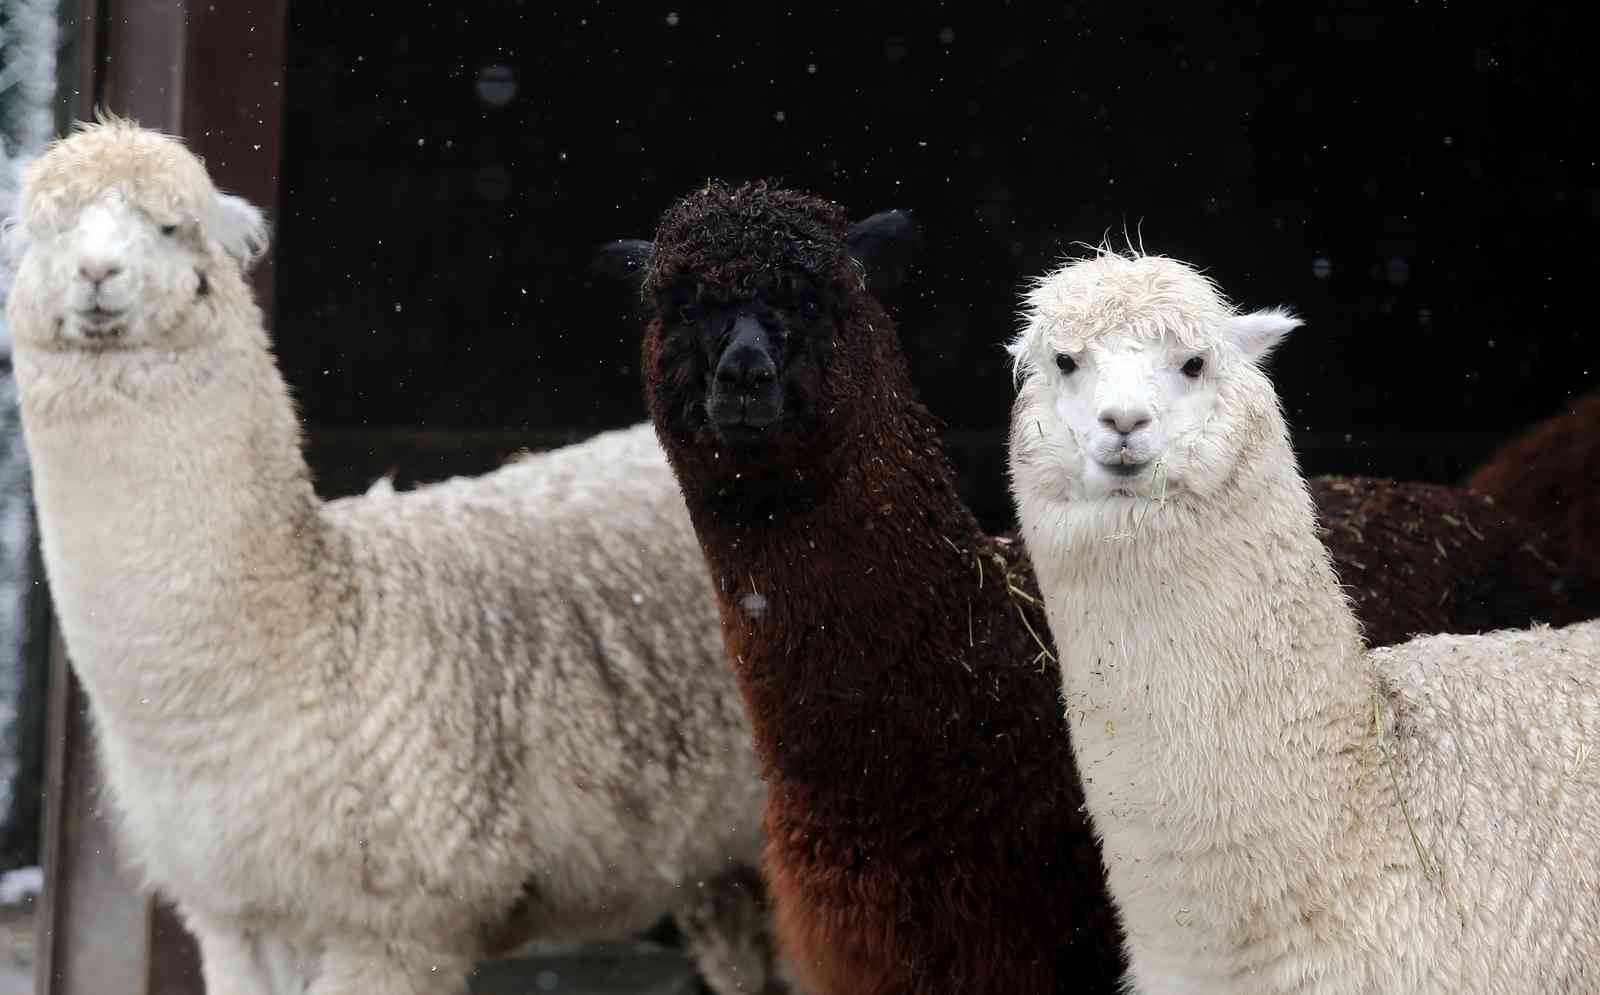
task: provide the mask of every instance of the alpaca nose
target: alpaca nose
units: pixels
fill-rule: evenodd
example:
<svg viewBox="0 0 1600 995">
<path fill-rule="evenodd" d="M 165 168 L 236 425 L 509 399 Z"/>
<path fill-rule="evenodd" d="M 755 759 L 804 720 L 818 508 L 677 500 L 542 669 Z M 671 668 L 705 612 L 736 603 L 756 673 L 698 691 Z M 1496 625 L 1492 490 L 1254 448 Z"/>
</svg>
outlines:
<svg viewBox="0 0 1600 995">
<path fill-rule="evenodd" d="M 765 386 L 775 378 L 776 368 L 769 350 L 766 330 L 757 319 L 745 316 L 735 322 L 730 342 L 717 365 L 716 378 L 723 388 L 743 392 L 748 392 Z"/>
<path fill-rule="evenodd" d="M 1099 417 L 1100 423 L 1125 436 L 1149 425 L 1151 418 L 1149 410 L 1141 405 L 1119 405 L 1102 407 Z"/>
<path fill-rule="evenodd" d="M 98 284 L 122 273 L 122 267 L 113 261 L 98 259 L 81 262 L 79 268 L 80 275 L 93 283 Z"/>
</svg>

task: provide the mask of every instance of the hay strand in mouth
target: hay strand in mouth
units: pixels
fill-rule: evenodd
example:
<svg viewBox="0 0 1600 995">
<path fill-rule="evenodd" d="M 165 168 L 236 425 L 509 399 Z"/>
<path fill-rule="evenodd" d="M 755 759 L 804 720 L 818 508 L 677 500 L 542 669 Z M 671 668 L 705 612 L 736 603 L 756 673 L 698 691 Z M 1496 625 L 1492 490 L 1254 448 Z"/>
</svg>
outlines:
<svg viewBox="0 0 1600 995">
<path fill-rule="evenodd" d="M 1151 506 L 1164 507 L 1167 499 L 1167 488 L 1169 477 L 1167 456 L 1163 455 L 1156 460 L 1152 472 L 1151 485 L 1151 493 L 1143 499 L 1134 511 L 1132 529 L 1111 533 L 1102 538 L 1107 542 L 1132 540 L 1140 534 L 1149 516 Z"/>
</svg>

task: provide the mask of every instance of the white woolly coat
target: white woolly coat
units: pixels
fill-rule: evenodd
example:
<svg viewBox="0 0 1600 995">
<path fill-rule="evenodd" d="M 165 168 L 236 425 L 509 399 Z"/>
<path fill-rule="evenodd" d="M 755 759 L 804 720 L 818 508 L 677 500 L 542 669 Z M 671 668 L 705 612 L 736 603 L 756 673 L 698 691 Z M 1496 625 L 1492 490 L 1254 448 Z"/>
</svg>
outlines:
<svg viewBox="0 0 1600 995">
<path fill-rule="evenodd" d="M 18 223 L 0 226 L 0 244 L 19 259 L 8 312 L 48 577 L 71 660 L 87 691 L 126 858 L 175 901 L 198 936 L 210 995 L 431 995 L 460 990 L 471 959 L 529 935 L 549 940 L 631 931 L 676 911 L 703 965 L 764 974 L 769 949 L 755 878 L 764 800 L 740 696 L 724 658 L 709 577 L 674 478 L 647 424 L 511 464 L 494 473 L 397 494 L 389 487 L 326 505 L 315 496 L 301 449 L 301 429 L 241 268 L 265 247 L 265 224 L 253 206 L 216 191 L 203 166 L 178 140 L 114 119 L 79 128 L 29 167 Z"/>
<path fill-rule="evenodd" d="M 673 476 L 647 424 L 518 461 L 486 477 L 320 503 L 312 493 L 288 396 L 258 332 L 177 354 L 113 356 L 17 350 L 17 368 L 51 590 L 74 665 L 87 690 L 128 857 L 206 933 L 282 936 L 292 948 L 281 956 L 312 962 L 335 941 L 451 970 L 500 930 L 516 902 L 522 924 L 546 939 L 634 930 L 691 899 L 699 882 L 736 864 L 758 864 L 763 797 L 741 703 L 725 661 L 708 576 Z M 249 322 L 255 310 L 234 300 L 228 321 Z"/>
<path fill-rule="evenodd" d="M 1473 637 L 1439 636 L 1367 653 L 1322 544 L 1270 385 L 1261 377 L 1255 397 L 1234 396 L 1232 444 L 1244 452 L 1238 471 L 1209 499 L 1185 492 L 1166 501 L 1074 502 L 1059 485 L 1066 433 L 1038 377 L 1024 384 L 1013 423 L 1011 461 L 1020 518 L 1047 605 L 1063 674 L 1066 713 L 1112 891 L 1127 930 L 1131 987 L 1139 993 L 1512 993 L 1600 992 L 1600 623 Z"/>
</svg>

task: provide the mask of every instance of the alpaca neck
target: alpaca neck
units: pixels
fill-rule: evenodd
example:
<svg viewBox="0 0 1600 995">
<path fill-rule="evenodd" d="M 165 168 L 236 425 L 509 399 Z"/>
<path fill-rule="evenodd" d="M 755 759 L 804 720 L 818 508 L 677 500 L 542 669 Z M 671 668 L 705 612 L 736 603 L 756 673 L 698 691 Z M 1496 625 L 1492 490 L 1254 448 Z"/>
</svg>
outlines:
<svg viewBox="0 0 1600 995">
<path fill-rule="evenodd" d="M 994 642 L 1010 637 L 1015 607 L 1007 601 L 1006 571 L 959 497 L 931 415 L 917 403 L 901 364 L 887 361 L 876 366 L 881 382 L 863 394 L 881 402 L 857 414 L 839 435 L 843 441 L 814 464 L 757 482 L 746 502 L 737 485 L 748 478 L 735 466 L 718 483 L 719 499 L 689 501 L 722 604 L 726 647 L 744 691 L 759 751 L 776 788 L 804 793 L 805 811 L 822 820 L 848 821 L 858 833 L 908 812 L 937 818 L 942 796 L 968 793 L 965 777 L 993 772 L 984 792 L 1018 775 L 1017 751 L 1032 735 L 1010 694 L 1054 712 L 1054 677 L 1039 677 L 1019 649 L 1021 677 L 992 680 Z M 773 479 L 792 480 L 793 495 L 773 486 Z"/>
<path fill-rule="evenodd" d="M 312 623 L 314 552 L 321 538 L 316 501 L 301 454 L 298 422 L 280 376 L 264 343 L 209 344 L 173 354 L 146 350 L 97 353 L 18 350 L 18 373 L 46 564 L 66 643 L 103 723 L 158 720 L 163 706 L 221 713 L 270 676 L 261 661 L 294 658 L 273 652 Z"/>
<path fill-rule="evenodd" d="M 1051 625 L 1061 654 L 1066 708 L 1091 813 L 1104 840 L 1109 876 L 1135 937 L 1147 929 L 1162 936 L 1175 915 L 1193 942 L 1218 949 L 1259 917 L 1303 911 L 1331 894 L 1341 855 L 1368 847 L 1386 808 L 1374 719 L 1375 685 L 1364 660 L 1358 629 L 1316 532 L 1313 507 L 1281 430 L 1225 493 L 1204 499 L 1186 493 L 1161 505 L 1059 504 L 1049 509 L 1027 508 L 1028 540 L 1050 598 Z"/>
<path fill-rule="evenodd" d="M 876 409 L 845 434 L 847 440 L 827 454 L 826 464 L 807 469 L 785 487 L 764 482 L 744 501 L 734 487 L 721 500 L 704 504 L 698 520 L 711 542 L 714 565 L 714 578 L 729 594 L 769 593 L 760 576 L 749 576 L 752 563 L 769 564 L 775 576 L 792 575 L 782 567 L 800 558 L 828 565 L 835 573 L 833 582 L 795 593 L 789 600 L 843 615 L 859 614 L 874 602 L 901 602 L 907 584 L 927 583 L 932 562 L 940 576 L 972 570 L 960 557 L 929 554 L 936 542 L 948 555 L 951 545 L 971 551 L 986 538 L 960 498 L 931 415 L 902 386 L 900 403 Z M 870 584 L 841 583 L 840 570 L 872 579 Z"/>
</svg>

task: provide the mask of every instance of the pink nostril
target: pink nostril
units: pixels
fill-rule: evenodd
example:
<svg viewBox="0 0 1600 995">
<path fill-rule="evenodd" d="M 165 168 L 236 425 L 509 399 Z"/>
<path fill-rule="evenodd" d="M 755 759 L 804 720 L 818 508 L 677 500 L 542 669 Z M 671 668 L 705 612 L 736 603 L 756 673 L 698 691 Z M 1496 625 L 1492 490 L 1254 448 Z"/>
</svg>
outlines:
<svg viewBox="0 0 1600 995">
<path fill-rule="evenodd" d="M 114 263 L 108 262 L 80 263 L 79 271 L 82 276 L 94 283 L 98 283 L 122 273 L 122 267 Z"/>
<path fill-rule="evenodd" d="M 1151 417 L 1145 410 L 1108 408 L 1103 410 L 1098 420 L 1105 426 L 1123 435 L 1128 435 L 1151 424 Z"/>
</svg>

